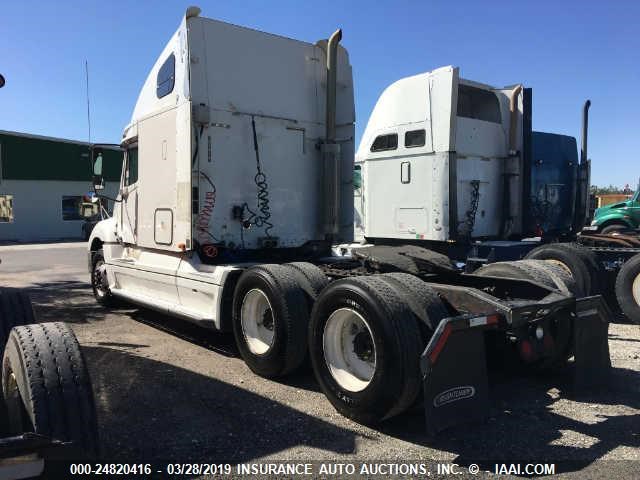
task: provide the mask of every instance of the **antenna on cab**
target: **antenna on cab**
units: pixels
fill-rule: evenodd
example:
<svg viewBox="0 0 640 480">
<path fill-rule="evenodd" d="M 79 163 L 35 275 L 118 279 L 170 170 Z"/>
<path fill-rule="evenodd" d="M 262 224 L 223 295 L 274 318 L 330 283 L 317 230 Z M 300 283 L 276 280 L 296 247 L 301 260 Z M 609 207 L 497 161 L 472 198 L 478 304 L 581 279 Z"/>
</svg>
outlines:
<svg viewBox="0 0 640 480">
<path fill-rule="evenodd" d="M 89 79 L 88 66 L 88 62 L 85 58 L 85 67 L 86 89 L 86 95 L 87 111 L 88 133 L 88 142 L 91 143 L 91 132 L 90 111 L 89 88 Z"/>
</svg>

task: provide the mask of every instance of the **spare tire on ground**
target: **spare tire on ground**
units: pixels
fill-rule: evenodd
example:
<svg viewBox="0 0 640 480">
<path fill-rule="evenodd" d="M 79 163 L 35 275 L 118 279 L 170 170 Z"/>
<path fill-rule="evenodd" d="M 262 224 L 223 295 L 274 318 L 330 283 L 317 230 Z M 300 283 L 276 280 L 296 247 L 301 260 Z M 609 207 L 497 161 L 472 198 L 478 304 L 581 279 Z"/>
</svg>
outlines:
<svg viewBox="0 0 640 480">
<path fill-rule="evenodd" d="M 11 331 L 14 326 L 18 326 L 35 323 L 36 321 L 32 304 L 29 296 L 27 292 L 21 289 L 15 289 L 5 288 L 0 290 L 0 359 L 1 359 Z"/>
<path fill-rule="evenodd" d="M 538 247 L 534 249 L 525 256 L 526 259 L 534 259 L 551 261 L 561 266 L 570 272 L 581 292 L 588 296 L 601 294 L 601 287 L 600 289 L 602 270 L 599 264 L 595 253 L 586 248 L 574 243 L 550 243 Z"/>
<path fill-rule="evenodd" d="M 616 278 L 615 287 L 616 298 L 621 309 L 626 316 L 634 323 L 640 324 L 640 255 L 636 255 L 623 264 Z"/>
<path fill-rule="evenodd" d="M 85 457 L 94 457 L 98 451 L 97 421 L 90 379 L 76 337 L 65 323 L 56 322 L 15 327 L 10 333 L 2 364 L 2 394 L 6 408 L 8 435 L 17 435 L 26 432 L 34 432 L 56 440 L 70 443 L 69 458 Z"/>
</svg>

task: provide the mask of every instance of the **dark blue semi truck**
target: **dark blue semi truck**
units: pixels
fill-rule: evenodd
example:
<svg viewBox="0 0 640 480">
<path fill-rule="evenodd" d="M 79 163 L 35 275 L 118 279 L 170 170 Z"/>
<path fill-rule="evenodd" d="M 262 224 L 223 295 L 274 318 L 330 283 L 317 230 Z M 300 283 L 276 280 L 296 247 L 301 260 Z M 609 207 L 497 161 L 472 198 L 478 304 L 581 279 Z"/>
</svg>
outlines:
<svg viewBox="0 0 640 480">
<path fill-rule="evenodd" d="M 525 175 L 524 222 L 524 238 L 480 241 L 473 243 L 467 255 L 467 270 L 472 271 L 486 264 L 524 259 L 542 259 L 551 261 L 569 270 L 578 284 L 582 284 L 585 295 L 604 294 L 612 307 L 619 308 L 633 322 L 640 323 L 640 232 L 624 231 L 613 234 L 603 233 L 585 226 L 589 216 L 590 161 L 587 157 L 587 143 L 589 100 L 583 110 L 582 142 L 579 156 L 576 138 L 559 134 L 530 131 L 529 140 L 524 142 Z M 525 90 L 525 106 L 530 93 Z"/>
</svg>

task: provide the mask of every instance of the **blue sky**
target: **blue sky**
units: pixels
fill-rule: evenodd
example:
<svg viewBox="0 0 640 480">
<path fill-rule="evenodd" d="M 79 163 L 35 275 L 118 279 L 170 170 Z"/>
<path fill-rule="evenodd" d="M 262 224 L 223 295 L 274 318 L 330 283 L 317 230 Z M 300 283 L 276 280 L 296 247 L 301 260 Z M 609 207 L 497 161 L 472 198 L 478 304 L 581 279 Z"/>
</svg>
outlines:
<svg viewBox="0 0 640 480">
<path fill-rule="evenodd" d="M 640 79 L 639 43 L 640 2 L 620 1 L 417 1 L 232 1 L 200 1 L 204 16 L 308 41 L 324 38 L 340 26 L 344 30 L 343 44 L 350 52 L 356 91 L 357 136 L 358 140 L 378 96 L 385 87 L 399 78 L 450 64 L 459 66 L 463 77 L 499 86 L 522 83 L 533 88 L 533 125 L 536 130 L 579 136 L 581 107 L 586 97 L 592 100 L 589 149 L 593 164 L 592 180 L 596 185 L 635 183 L 640 175 L 640 95 L 637 90 Z M 0 24 L 0 70 L 8 81 L 0 93 L 0 129 L 87 140 L 84 61 L 89 60 L 92 133 L 92 141 L 118 142 L 148 71 L 191 2 L 111 1 L 61 1 L 3 2 Z"/>
</svg>

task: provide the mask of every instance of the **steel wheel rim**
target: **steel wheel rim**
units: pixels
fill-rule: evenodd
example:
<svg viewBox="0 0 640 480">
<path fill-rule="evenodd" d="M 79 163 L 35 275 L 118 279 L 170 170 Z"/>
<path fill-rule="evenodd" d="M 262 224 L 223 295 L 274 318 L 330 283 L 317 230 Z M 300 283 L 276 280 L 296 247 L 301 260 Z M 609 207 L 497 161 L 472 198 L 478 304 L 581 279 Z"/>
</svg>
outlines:
<svg viewBox="0 0 640 480">
<path fill-rule="evenodd" d="M 632 285 L 632 291 L 633 297 L 637 305 L 640 306 L 640 274 L 638 274 L 634 280 L 633 284 Z"/>
<path fill-rule="evenodd" d="M 108 291 L 108 281 L 106 271 L 106 264 L 102 261 L 100 261 L 95 264 L 93 275 L 93 285 L 99 297 L 103 297 L 107 295 Z"/>
<path fill-rule="evenodd" d="M 325 362 L 332 376 L 341 388 L 351 392 L 359 392 L 366 389 L 371 382 L 376 370 L 377 360 L 377 354 L 372 332 L 368 322 L 357 312 L 349 308 L 342 308 L 333 312 L 327 320 L 323 334 L 323 350 Z"/>
<path fill-rule="evenodd" d="M 275 331 L 275 321 L 272 308 L 268 298 L 262 290 L 258 289 L 251 289 L 244 295 L 240 313 L 242 330 L 245 341 L 250 351 L 256 355 L 264 355 L 270 350 L 274 343 Z"/>
</svg>

